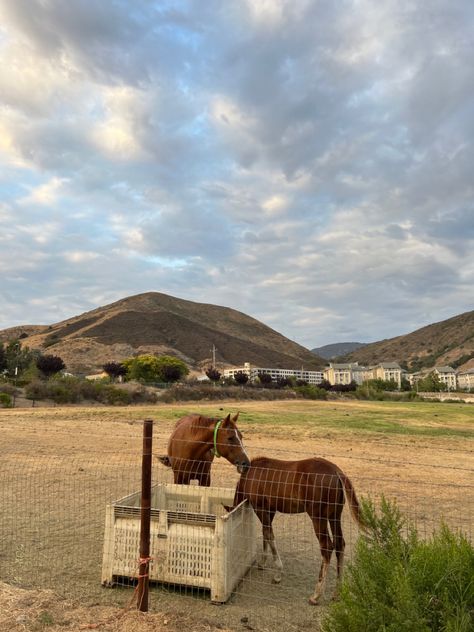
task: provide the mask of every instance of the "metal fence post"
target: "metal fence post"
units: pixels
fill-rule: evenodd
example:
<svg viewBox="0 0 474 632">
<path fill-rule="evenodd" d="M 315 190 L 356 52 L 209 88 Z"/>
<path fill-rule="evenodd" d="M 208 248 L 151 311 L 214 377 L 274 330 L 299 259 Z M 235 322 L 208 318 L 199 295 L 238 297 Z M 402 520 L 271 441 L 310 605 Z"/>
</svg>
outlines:
<svg viewBox="0 0 474 632">
<path fill-rule="evenodd" d="M 151 482 L 152 460 L 152 451 L 153 419 L 144 419 L 143 436 L 142 474 L 141 511 L 140 536 L 140 556 L 139 577 L 137 591 L 137 609 L 143 612 L 148 612 L 149 574 L 150 552 L 150 527 L 151 505 Z"/>
</svg>

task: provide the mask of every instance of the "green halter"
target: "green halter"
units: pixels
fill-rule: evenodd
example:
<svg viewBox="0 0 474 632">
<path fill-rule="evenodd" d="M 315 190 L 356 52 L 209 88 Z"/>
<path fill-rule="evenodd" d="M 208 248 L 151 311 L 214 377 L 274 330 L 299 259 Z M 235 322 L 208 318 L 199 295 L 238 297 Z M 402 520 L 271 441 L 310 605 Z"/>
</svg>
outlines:
<svg viewBox="0 0 474 632">
<path fill-rule="evenodd" d="M 217 434 L 220 427 L 223 421 L 224 420 L 219 420 L 216 424 L 214 430 L 214 439 L 213 437 L 214 444 L 213 448 L 215 457 L 220 458 L 221 456 L 218 451 L 217 446 Z"/>
</svg>

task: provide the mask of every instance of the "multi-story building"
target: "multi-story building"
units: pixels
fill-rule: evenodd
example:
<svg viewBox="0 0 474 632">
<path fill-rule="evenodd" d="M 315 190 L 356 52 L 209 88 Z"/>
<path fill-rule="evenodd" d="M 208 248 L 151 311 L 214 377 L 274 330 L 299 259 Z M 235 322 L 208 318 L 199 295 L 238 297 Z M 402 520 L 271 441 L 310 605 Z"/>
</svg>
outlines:
<svg viewBox="0 0 474 632">
<path fill-rule="evenodd" d="M 368 368 L 361 366 L 357 363 L 339 364 L 331 364 L 324 371 L 324 378 L 329 381 L 331 385 L 340 384 L 347 384 L 354 382 L 359 385 L 368 380 L 375 379 L 380 379 L 386 381 L 395 381 L 398 387 L 401 387 L 402 368 L 396 363 L 382 363 Z"/>
<path fill-rule="evenodd" d="M 474 390 L 474 368 L 464 370 L 457 373 L 457 384 L 458 388 L 469 391 Z"/>
<path fill-rule="evenodd" d="M 243 367 L 224 369 L 223 374 L 224 377 L 234 377 L 236 373 L 243 373 L 249 376 L 249 380 L 252 381 L 256 380 L 261 373 L 269 374 L 275 382 L 280 378 L 290 378 L 292 377 L 303 380 L 310 384 L 317 385 L 323 380 L 323 371 L 318 371 L 291 369 L 256 367 L 250 365 L 250 363 L 244 363 Z"/>
<path fill-rule="evenodd" d="M 393 381 L 397 384 L 398 388 L 401 388 L 402 370 L 398 363 L 392 362 L 383 362 L 371 367 L 370 371 L 372 375 L 371 379 L 380 379 L 386 381 Z"/>
<path fill-rule="evenodd" d="M 391 380 L 395 381 L 400 389 L 402 370 L 398 363 L 384 363 L 368 368 L 361 366 L 356 362 L 343 364 L 331 363 L 322 371 L 287 369 L 251 366 L 250 363 L 244 363 L 244 367 L 225 368 L 222 376 L 234 378 L 235 374 L 241 372 L 248 375 L 250 381 L 255 381 L 261 373 L 269 374 L 275 382 L 280 378 L 288 378 L 292 377 L 303 380 L 310 384 L 317 385 L 326 380 L 332 385 L 347 385 L 353 382 L 359 385 L 368 380 L 373 379 Z"/>
<path fill-rule="evenodd" d="M 434 372 L 439 378 L 441 382 L 445 384 L 448 390 L 456 390 L 456 372 L 452 367 L 448 366 L 442 366 L 440 367 L 435 367 Z"/>
<path fill-rule="evenodd" d="M 332 385 L 347 385 L 354 381 L 354 377 L 355 369 L 359 370 L 362 368 L 356 363 L 330 363 L 329 366 L 324 369 L 324 379 L 328 381 Z"/>
</svg>

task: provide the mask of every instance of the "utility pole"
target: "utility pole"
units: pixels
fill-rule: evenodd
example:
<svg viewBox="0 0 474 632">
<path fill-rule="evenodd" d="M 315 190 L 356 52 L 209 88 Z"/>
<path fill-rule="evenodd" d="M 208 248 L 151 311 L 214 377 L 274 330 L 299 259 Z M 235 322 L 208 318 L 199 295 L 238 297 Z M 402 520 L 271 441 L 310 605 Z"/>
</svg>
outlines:
<svg viewBox="0 0 474 632">
<path fill-rule="evenodd" d="M 216 361 L 215 357 L 216 351 L 217 350 L 214 344 L 213 343 L 212 350 L 212 365 L 214 369 L 215 367 Z"/>
</svg>

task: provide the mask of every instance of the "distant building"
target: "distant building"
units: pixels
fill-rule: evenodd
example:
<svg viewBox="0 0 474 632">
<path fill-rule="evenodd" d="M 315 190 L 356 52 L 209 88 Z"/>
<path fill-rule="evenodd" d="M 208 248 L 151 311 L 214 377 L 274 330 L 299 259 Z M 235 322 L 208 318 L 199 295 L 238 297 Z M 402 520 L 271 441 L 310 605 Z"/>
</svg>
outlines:
<svg viewBox="0 0 474 632">
<path fill-rule="evenodd" d="M 417 372 L 413 373 L 406 373 L 405 376 L 407 380 L 412 388 L 416 386 L 417 382 L 419 382 L 422 378 L 423 380 L 423 376 L 420 372 Z"/>
<path fill-rule="evenodd" d="M 373 367 L 368 368 L 361 366 L 356 362 L 343 364 L 331 363 L 322 371 L 257 367 L 252 366 L 245 362 L 243 367 L 224 369 L 223 377 L 234 378 L 236 373 L 240 372 L 248 375 L 250 381 L 256 381 L 260 373 L 269 374 L 275 382 L 280 378 L 292 378 L 303 380 L 312 385 L 318 385 L 325 379 L 332 385 L 347 385 L 354 381 L 358 386 L 371 379 L 381 379 L 387 381 L 395 381 L 400 389 L 401 385 L 402 369 L 397 363 L 381 363 Z"/>
<path fill-rule="evenodd" d="M 399 389 L 401 388 L 402 370 L 398 363 L 392 362 L 383 362 L 373 367 L 372 366 L 370 370 L 373 376 L 371 379 L 380 379 L 386 381 L 394 381 L 397 385 Z"/>
<path fill-rule="evenodd" d="M 324 379 L 328 381 L 332 385 L 347 385 L 354 381 L 353 378 L 355 370 L 360 370 L 361 367 L 356 363 L 330 363 L 329 366 L 324 369 Z"/>
<path fill-rule="evenodd" d="M 458 388 L 469 391 L 474 390 L 474 368 L 464 370 L 457 373 L 457 384 Z"/>
<path fill-rule="evenodd" d="M 274 381 L 278 380 L 280 378 L 293 378 L 303 380 L 310 384 L 317 385 L 323 380 L 323 371 L 318 371 L 291 369 L 256 367 L 250 365 L 250 363 L 244 363 L 243 367 L 224 369 L 222 376 L 234 378 L 236 373 L 240 372 L 248 375 L 250 381 L 255 381 L 262 372 L 270 375 Z"/>
<path fill-rule="evenodd" d="M 368 380 L 375 379 L 380 379 L 386 381 L 394 381 L 400 389 L 401 385 L 402 369 L 397 363 L 391 362 L 382 363 L 368 368 L 361 366 L 357 363 L 337 364 L 330 363 L 324 370 L 324 377 L 331 385 L 355 383 L 359 385 Z"/>
<path fill-rule="evenodd" d="M 456 372 L 452 367 L 448 366 L 442 366 L 440 367 L 435 367 L 434 374 L 438 376 L 439 380 L 447 386 L 448 390 L 456 390 Z"/>
<path fill-rule="evenodd" d="M 86 379 L 90 381 L 96 381 L 101 380 L 105 378 L 107 378 L 110 376 L 104 371 L 101 372 L 96 374 L 85 375 L 85 379 Z"/>
</svg>

